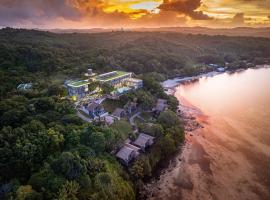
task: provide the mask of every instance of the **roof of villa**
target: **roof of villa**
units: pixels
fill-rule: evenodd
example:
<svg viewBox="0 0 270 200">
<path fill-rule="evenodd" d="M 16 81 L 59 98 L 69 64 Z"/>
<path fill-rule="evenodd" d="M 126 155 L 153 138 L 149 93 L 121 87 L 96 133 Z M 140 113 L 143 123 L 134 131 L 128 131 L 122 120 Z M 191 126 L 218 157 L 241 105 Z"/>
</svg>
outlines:
<svg viewBox="0 0 270 200">
<path fill-rule="evenodd" d="M 138 146 L 141 147 L 145 147 L 147 142 L 150 140 L 152 140 L 155 138 L 151 136 L 143 133 L 140 133 L 138 137 L 133 143 Z"/>
<path fill-rule="evenodd" d="M 165 99 L 158 99 L 157 102 L 157 104 L 167 104 L 167 100 Z"/>
<path fill-rule="evenodd" d="M 123 146 L 118 152 L 116 155 L 116 157 L 117 157 L 127 162 L 129 161 L 130 156 L 135 150 L 129 147 L 125 146 Z"/>
<path fill-rule="evenodd" d="M 134 102 L 129 101 L 124 107 L 136 107 L 138 105 L 136 104 L 138 103 Z"/>
<path fill-rule="evenodd" d="M 121 108 L 116 108 L 112 114 L 112 115 L 117 117 L 121 117 L 121 115 L 124 111 L 125 113 L 125 110 Z"/>
<path fill-rule="evenodd" d="M 158 99 L 157 102 L 155 109 L 158 111 L 162 111 L 166 109 L 165 108 L 167 107 L 167 100 L 163 99 Z"/>
<path fill-rule="evenodd" d="M 90 112 L 91 111 L 100 106 L 101 105 L 95 102 L 91 102 L 93 103 L 88 104 L 87 108 Z"/>
</svg>

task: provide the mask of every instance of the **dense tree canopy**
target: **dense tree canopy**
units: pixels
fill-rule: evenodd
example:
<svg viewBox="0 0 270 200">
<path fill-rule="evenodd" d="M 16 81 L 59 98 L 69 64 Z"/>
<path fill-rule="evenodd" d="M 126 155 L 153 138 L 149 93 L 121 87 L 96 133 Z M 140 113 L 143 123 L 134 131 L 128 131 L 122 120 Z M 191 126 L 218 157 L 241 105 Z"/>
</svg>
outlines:
<svg viewBox="0 0 270 200">
<path fill-rule="evenodd" d="M 230 37 L 222 36 L 190 35 L 175 33 L 156 33 L 120 32 L 89 34 L 57 34 L 32 30 L 14 29 L 7 28 L 0 30 L 0 156 L 0 199 L 75 199 L 87 199 L 130 200 L 135 199 L 135 187 L 140 187 L 143 179 L 150 176 L 160 163 L 174 153 L 183 141 L 184 135 L 182 124 L 174 112 L 178 105 L 177 99 L 165 94 L 159 82 L 164 80 L 170 76 L 193 74 L 209 70 L 205 64 L 214 63 L 221 64 L 225 62 L 230 63 L 232 68 L 244 65 L 245 61 L 257 63 L 262 63 L 268 60 L 270 56 L 270 40 L 265 38 Z M 126 171 L 119 163 L 111 153 L 121 146 L 128 137 L 134 140 L 134 133 L 128 121 L 118 121 L 109 127 L 90 125 L 83 122 L 76 114 L 72 103 L 66 96 L 66 90 L 63 86 L 64 80 L 70 78 L 82 78 L 88 67 L 98 72 L 104 72 L 117 69 L 135 72 L 144 82 L 144 88 L 122 96 L 119 101 L 122 106 L 131 101 L 136 101 L 140 111 L 151 111 L 159 97 L 168 100 L 169 110 L 161 113 L 155 121 L 140 124 L 139 130 L 155 137 L 155 144 Z M 19 83 L 33 83 L 33 87 L 27 91 L 17 90 Z M 103 90 L 109 92 L 113 88 L 103 85 Z M 98 85 L 94 84 L 89 87 L 94 88 Z"/>
<path fill-rule="evenodd" d="M 224 64 L 224 62 L 233 63 L 232 67 L 238 66 L 240 61 L 245 60 L 249 62 L 262 63 L 270 59 L 270 39 L 264 38 L 260 38 L 196 35 L 175 33 L 157 32 L 153 33 L 149 32 L 121 32 L 86 34 L 58 34 L 33 30 L 13 29 L 8 28 L 0 30 L 0 76 L 2 81 L 7 83 L 0 86 L 0 97 L 3 97 L 17 85 L 22 82 L 33 82 L 42 76 L 57 75 L 58 80 L 64 74 L 73 77 L 82 76 L 89 67 L 98 72 L 120 69 L 134 72 L 138 74 L 150 72 L 156 72 L 171 76 L 183 75 L 195 73 L 206 69 L 204 64 L 214 63 L 219 64 Z M 48 92 L 51 94 L 56 93 L 61 93 L 58 88 L 51 87 Z"/>
</svg>

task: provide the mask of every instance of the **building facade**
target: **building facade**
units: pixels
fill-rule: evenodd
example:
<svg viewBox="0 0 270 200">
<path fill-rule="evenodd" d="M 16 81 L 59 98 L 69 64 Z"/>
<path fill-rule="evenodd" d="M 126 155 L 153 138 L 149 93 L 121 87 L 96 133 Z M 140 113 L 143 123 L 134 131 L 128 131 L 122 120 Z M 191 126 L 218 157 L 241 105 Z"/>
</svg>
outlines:
<svg viewBox="0 0 270 200">
<path fill-rule="evenodd" d="M 128 86 L 134 89 L 138 89 L 143 87 L 143 81 L 140 79 L 130 78 L 126 80 L 126 82 L 127 86 Z"/>
<path fill-rule="evenodd" d="M 85 97 L 89 90 L 88 89 L 88 84 L 89 84 L 87 80 L 84 80 L 80 81 L 72 81 L 66 84 L 67 86 L 68 91 L 68 95 L 72 97 L 73 100 L 78 100 L 84 97 Z"/>
</svg>

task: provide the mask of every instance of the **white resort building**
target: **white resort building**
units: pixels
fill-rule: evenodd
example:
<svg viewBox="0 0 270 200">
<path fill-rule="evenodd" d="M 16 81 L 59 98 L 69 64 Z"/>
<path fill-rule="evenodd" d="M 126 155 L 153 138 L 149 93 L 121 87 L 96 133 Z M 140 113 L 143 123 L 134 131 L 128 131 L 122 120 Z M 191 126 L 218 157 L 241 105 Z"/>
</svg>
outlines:
<svg viewBox="0 0 270 200">
<path fill-rule="evenodd" d="M 92 80 L 97 81 L 101 83 L 106 83 L 112 86 L 116 86 L 116 87 L 123 84 L 125 81 L 132 77 L 132 73 L 131 72 L 117 71 L 114 71 L 106 73 L 99 75 L 98 75 L 92 78 Z"/>
<path fill-rule="evenodd" d="M 80 99 L 84 97 L 88 94 L 91 94 L 92 91 L 89 91 L 88 86 L 93 82 L 97 82 L 101 84 L 101 85 L 106 83 L 113 87 L 114 87 L 114 91 L 110 94 L 113 96 L 119 96 L 132 90 L 135 90 L 140 88 L 143 87 L 143 81 L 139 79 L 132 78 L 133 74 L 132 72 L 116 71 L 114 71 L 98 75 L 95 75 L 92 71 L 92 69 L 88 69 L 88 73 L 84 74 L 89 78 L 86 80 L 74 81 L 70 81 L 65 84 L 66 85 L 68 89 L 68 93 L 75 101 Z"/>
</svg>

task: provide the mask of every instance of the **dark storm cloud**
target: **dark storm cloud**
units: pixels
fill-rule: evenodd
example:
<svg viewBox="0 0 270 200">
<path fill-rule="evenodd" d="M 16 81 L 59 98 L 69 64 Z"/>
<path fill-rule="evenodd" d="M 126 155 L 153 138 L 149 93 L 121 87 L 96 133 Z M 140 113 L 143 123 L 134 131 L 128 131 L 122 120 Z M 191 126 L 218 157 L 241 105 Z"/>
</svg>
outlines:
<svg viewBox="0 0 270 200">
<path fill-rule="evenodd" d="M 201 0 L 175 0 L 171 1 L 165 0 L 164 1 L 158 8 L 161 10 L 166 11 L 174 11 L 179 13 L 180 14 L 184 14 L 196 20 L 203 20 L 212 19 L 207 15 L 205 14 L 201 11 L 196 11 L 201 5 L 202 4 Z"/>
<path fill-rule="evenodd" d="M 50 19 L 61 17 L 66 19 L 75 20 L 80 19 L 80 13 L 73 5 L 71 0 L 45 0 L 47 1 L 41 0 L 0 0 L 0 24 L 5 26 L 10 25 L 18 25 L 21 23 L 27 23 L 25 22 L 34 23 L 42 23 Z"/>
</svg>

